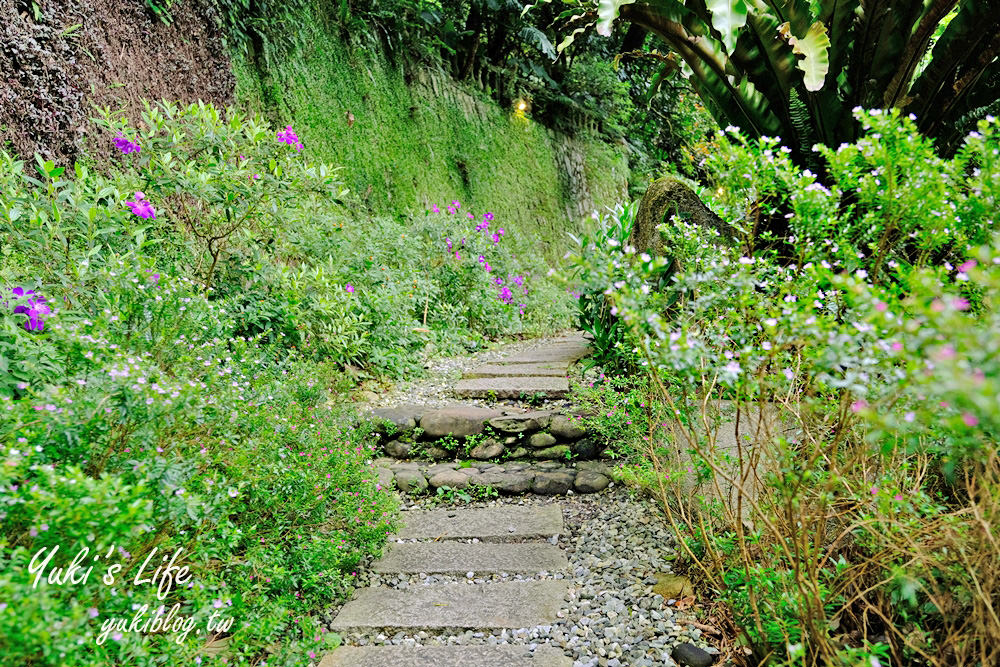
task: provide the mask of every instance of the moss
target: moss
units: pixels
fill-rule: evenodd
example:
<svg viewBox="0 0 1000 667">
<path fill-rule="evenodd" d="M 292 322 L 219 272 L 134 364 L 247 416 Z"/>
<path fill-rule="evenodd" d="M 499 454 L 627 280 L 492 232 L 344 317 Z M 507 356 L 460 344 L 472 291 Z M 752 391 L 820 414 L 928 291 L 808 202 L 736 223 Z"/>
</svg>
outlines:
<svg viewBox="0 0 1000 667">
<path fill-rule="evenodd" d="M 439 94 L 432 93 L 428 85 L 407 84 L 403 71 L 378 54 L 348 47 L 332 29 L 323 27 L 321 21 L 307 21 L 308 46 L 292 53 L 263 73 L 236 58 L 237 95 L 243 105 L 263 112 L 281 124 L 292 124 L 312 157 L 345 167 L 343 178 L 368 209 L 379 214 L 402 215 L 459 199 L 467 209 L 495 212 L 498 220 L 541 242 L 540 250 L 551 259 L 562 256 L 570 197 L 560 165 L 561 137 L 536 123 L 505 110 L 474 92 L 461 92 L 455 85 L 438 86 Z M 588 188 L 596 201 L 609 201 L 621 191 L 628 172 L 620 150 L 595 139 L 582 139 Z"/>
</svg>

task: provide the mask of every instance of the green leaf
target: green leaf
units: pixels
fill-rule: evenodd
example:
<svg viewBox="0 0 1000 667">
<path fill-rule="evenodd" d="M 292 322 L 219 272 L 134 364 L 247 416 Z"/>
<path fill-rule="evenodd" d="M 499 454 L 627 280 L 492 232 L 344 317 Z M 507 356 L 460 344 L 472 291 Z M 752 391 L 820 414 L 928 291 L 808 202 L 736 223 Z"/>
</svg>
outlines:
<svg viewBox="0 0 1000 667">
<path fill-rule="evenodd" d="M 620 7 L 627 4 L 633 4 L 636 0 L 599 0 L 598 5 L 598 15 L 597 30 L 598 34 L 606 37 L 611 35 L 612 25 L 615 20 L 618 16 Z"/>
<path fill-rule="evenodd" d="M 748 6 L 741 0 L 707 0 L 706 5 L 711 14 L 712 26 L 719 32 L 728 51 L 732 52 L 735 46 L 739 30 L 747 23 Z"/>
<path fill-rule="evenodd" d="M 795 37 L 791 32 L 790 24 L 786 22 L 779 28 L 779 32 L 791 45 L 795 54 L 805 56 L 802 60 L 798 61 L 797 65 L 804 75 L 804 85 L 808 91 L 815 92 L 822 89 L 826 75 L 829 69 L 829 54 L 830 42 L 826 27 L 823 23 L 817 21 L 812 24 L 804 37 L 800 38 Z"/>
</svg>

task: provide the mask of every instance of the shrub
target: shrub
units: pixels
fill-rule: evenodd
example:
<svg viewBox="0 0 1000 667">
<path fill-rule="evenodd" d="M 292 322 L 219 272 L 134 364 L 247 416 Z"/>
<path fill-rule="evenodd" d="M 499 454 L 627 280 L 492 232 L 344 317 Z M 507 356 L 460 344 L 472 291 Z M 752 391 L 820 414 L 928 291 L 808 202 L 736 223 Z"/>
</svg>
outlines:
<svg viewBox="0 0 1000 667">
<path fill-rule="evenodd" d="M 1000 638 L 997 620 L 1000 550 L 991 527 L 998 516 L 1000 413 L 995 399 L 1000 378 L 997 302 L 1000 292 L 1000 237 L 989 241 L 1000 177 L 996 168 L 1000 123 L 985 120 L 953 160 L 936 159 L 905 118 L 873 113 L 859 117 L 870 133 L 855 144 L 824 152 L 832 179 L 825 183 L 793 169 L 773 142 L 748 143 L 736 137 L 719 151 L 732 159 L 730 171 L 720 173 L 718 210 L 752 228 L 752 214 L 766 207 L 788 211 L 795 237 L 792 256 L 765 247 L 721 245 L 711 233 L 675 219 L 662 226 L 675 257 L 638 257 L 630 249 L 598 248 L 589 269 L 606 275 L 607 295 L 625 328 L 625 347 L 641 356 L 658 399 L 650 410 L 655 427 L 632 441 L 648 458 L 629 476 L 644 483 L 661 500 L 680 535 L 688 563 L 726 603 L 754 658 L 788 664 L 995 664 Z M 665 283 L 662 271 L 679 257 L 681 269 Z M 924 168 L 942 174 L 931 183 Z"/>
</svg>

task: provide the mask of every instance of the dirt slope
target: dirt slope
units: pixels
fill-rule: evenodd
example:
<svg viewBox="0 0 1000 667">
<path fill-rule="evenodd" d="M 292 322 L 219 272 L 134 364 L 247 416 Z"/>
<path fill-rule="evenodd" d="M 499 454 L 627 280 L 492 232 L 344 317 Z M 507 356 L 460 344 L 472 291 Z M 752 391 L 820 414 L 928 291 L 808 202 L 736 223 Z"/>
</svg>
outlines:
<svg viewBox="0 0 1000 667">
<path fill-rule="evenodd" d="M 191 102 L 200 99 L 224 106 L 233 100 L 234 81 L 213 8 L 208 0 L 184 0 L 173 5 L 173 24 L 165 25 L 139 0 L 0 0 L 0 144 L 26 158 L 36 152 L 65 164 L 75 158 L 94 131 L 90 118 L 96 114 L 93 105 L 126 108 L 135 119 L 142 98 Z M 90 139 L 97 155 L 104 153 L 104 137 Z"/>
</svg>

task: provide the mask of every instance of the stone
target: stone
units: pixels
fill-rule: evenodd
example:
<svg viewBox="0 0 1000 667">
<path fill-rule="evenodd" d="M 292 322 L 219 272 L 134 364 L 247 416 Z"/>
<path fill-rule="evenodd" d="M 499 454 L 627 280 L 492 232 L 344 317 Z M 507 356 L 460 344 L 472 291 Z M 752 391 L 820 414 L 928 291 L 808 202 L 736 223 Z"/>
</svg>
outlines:
<svg viewBox="0 0 1000 667">
<path fill-rule="evenodd" d="M 573 363 L 586 356 L 589 352 L 588 345 L 582 342 L 570 342 L 538 347 L 503 359 L 503 363 L 508 364 Z"/>
<path fill-rule="evenodd" d="M 693 586 L 689 578 L 684 576 L 665 572 L 659 572 L 655 574 L 657 582 L 652 588 L 653 592 L 667 599 L 678 599 L 694 595 Z"/>
<path fill-rule="evenodd" d="M 450 471 L 458 469 L 458 463 L 450 462 L 452 463 L 440 463 L 429 466 L 423 472 L 429 477 L 430 477 L 444 471 Z"/>
<path fill-rule="evenodd" d="M 471 458 L 479 460 L 485 460 L 499 457 L 504 452 L 504 445 L 494 439 L 487 439 L 472 449 L 469 454 Z"/>
<path fill-rule="evenodd" d="M 469 475 L 463 470 L 448 470 L 437 473 L 428 479 L 429 483 L 433 488 L 446 487 L 457 489 L 466 488 L 469 484 Z"/>
<path fill-rule="evenodd" d="M 563 444 L 535 450 L 532 454 L 533 457 L 539 459 L 546 459 L 550 460 L 555 459 L 565 459 L 571 454 L 571 449 L 569 445 Z"/>
<path fill-rule="evenodd" d="M 566 493 L 573 485 L 574 477 L 572 473 L 564 472 L 542 472 L 535 475 L 532 488 L 535 493 L 543 495 L 561 495 Z"/>
<path fill-rule="evenodd" d="M 529 446 L 536 448 L 542 448 L 549 447 L 556 444 L 557 441 L 555 437 L 548 433 L 534 433 L 529 439 Z"/>
<path fill-rule="evenodd" d="M 671 657 L 679 664 L 688 667 L 708 667 L 713 664 L 714 660 L 713 656 L 704 650 L 690 643 L 685 643 L 677 646 L 672 650 Z"/>
<path fill-rule="evenodd" d="M 518 494 L 525 493 L 531 489 L 534 473 L 513 471 L 507 472 L 492 472 L 488 471 L 470 480 L 470 486 L 491 487 L 504 494 Z"/>
<path fill-rule="evenodd" d="M 452 453 L 447 450 L 437 446 L 429 446 L 424 449 L 424 453 L 426 457 L 432 460 L 444 460 L 452 457 Z"/>
<path fill-rule="evenodd" d="M 428 486 L 427 479 L 418 470 L 404 469 L 396 472 L 395 476 L 395 480 L 397 488 L 404 493 L 419 494 L 427 490 Z"/>
<path fill-rule="evenodd" d="M 549 460 L 547 461 L 542 461 L 531 466 L 537 471 L 551 472 L 556 471 L 566 471 L 566 467 L 561 463 Z"/>
<path fill-rule="evenodd" d="M 566 556 L 558 547 L 545 543 L 528 542 L 524 543 L 468 543 L 449 541 L 430 542 L 393 543 L 387 555 L 372 565 L 375 572 L 386 574 L 399 573 L 415 573 L 465 574 L 470 571 L 474 573 L 492 574 L 501 572 L 524 573 L 563 570 L 568 564 Z"/>
<path fill-rule="evenodd" d="M 733 238 L 733 229 L 708 208 L 691 188 L 679 180 L 671 177 L 664 177 L 651 183 L 640 201 L 628 243 L 636 249 L 636 253 L 647 253 L 653 256 L 664 255 L 664 242 L 658 226 L 673 215 L 705 229 L 714 229 L 720 232 L 723 238 L 729 240 Z"/>
<path fill-rule="evenodd" d="M 515 445 L 518 442 L 519 438 L 515 436 L 509 436 L 504 438 L 503 443 L 504 445 L 509 446 Z"/>
<path fill-rule="evenodd" d="M 527 364 L 505 364 L 501 362 L 494 364 L 485 364 L 464 373 L 463 378 L 468 379 L 498 377 L 521 377 L 530 376 L 539 377 L 543 376 L 564 377 L 567 372 L 568 365 L 564 362 L 558 362 Z"/>
<path fill-rule="evenodd" d="M 521 459 L 527 457 L 530 453 L 528 449 L 524 447 L 518 447 L 508 452 L 508 459 Z"/>
<path fill-rule="evenodd" d="M 609 486 L 611 480 L 606 476 L 598 472 L 587 470 L 582 470 L 577 473 L 574 483 L 575 490 L 581 493 L 595 493 L 603 490 Z"/>
<path fill-rule="evenodd" d="M 539 645 L 533 652 L 525 645 L 404 646 L 399 644 L 378 646 L 343 646 L 324 656 L 318 667 L 571 667 L 573 661 L 557 648 Z"/>
<path fill-rule="evenodd" d="M 498 399 L 516 399 L 538 395 L 542 395 L 548 398 L 560 398 L 566 396 L 569 391 L 568 379 L 564 377 L 533 376 L 529 377 L 501 377 L 466 379 L 461 380 L 455 385 L 454 392 L 456 396 L 463 398 L 483 398 L 494 397 Z"/>
<path fill-rule="evenodd" d="M 413 510 L 402 513 L 404 524 L 396 536 L 401 539 L 444 539 L 514 537 L 547 537 L 564 532 L 561 508 L 556 505 L 532 506 L 508 506 L 502 506 L 457 510 L 453 509 Z"/>
<path fill-rule="evenodd" d="M 380 467 L 375 469 L 376 471 L 378 484 L 384 487 L 391 487 L 394 480 L 394 475 L 391 469 Z"/>
<path fill-rule="evenodd" d="M 404 590 L 382 587 L 365 588 L 357 591 L 353 599 L 345 605 L 329 627 L 333 632 L 365 628 L 464 628 L 481 629 L 529 627 L 556 620 L 569 586 L 566 580 L 536 580 L 486 583 L 472 586 L 464 583 L 412 586 Z"/>
<path fill-rule="evenodd" d="M 485 423 L 490 419 L 499 415 L 499 411 L 469 406 L 458 406 L 429 411 L 422 416 L 420 423 L 424 436 L 433 439 L 445 437 L 450 435 L 454 437 L 465 437 L 482 433 Z"/>
<path fill-rule="evenodd" d="M 591 437 L 584 437 L 571 444 L 571 449 L 573 454 L 580 459 L 592 459 L 597 456 L 599 448 L 595 439 Z"/>
<path fill-rule="evenodd" d="M 554 415 L 550 421 L 548 427 L 548 431 L 559 440 L 568 441 L 574 441 L 586 435 L 586 429 L 580 424 L 581 420 L 573 419 L 564 415 Z"/>
<path fill-rule="evenodd" d="M 578 461 L 576 465 L 579 470 L 588 470 L 600 473 L 608 477 L 612 477 L 612 468 L 605 463 L 600 461 Z"/>
<path fill-rule="evenodd" d="M 543 427 L 543 423 L 547 423 L 551 416 L 550 412 L 530 412 L 519 414 L 508 414 L 493 418 L 489 422 L 489 426 L 496 431 L 509 434 L 530 433 L 538 430 Z"/>
<path fill-rule="evenodd" d="M 402 406 L 391 408 L 379 408 L 372 411 L 373 418 L 394 424 L 397 433 L 407 433 L 413 430 L 416 426 L 420 418 L 421 408 L 414 406 Z"/>
<path fill-rule="evenodd" d="M 384 447 L 386 454 L 397 459 L 402 459 L 409 458 L 412 450 L 412 443 L 398 440 L 391 440 L 384 445 Z"/>
</svg>

